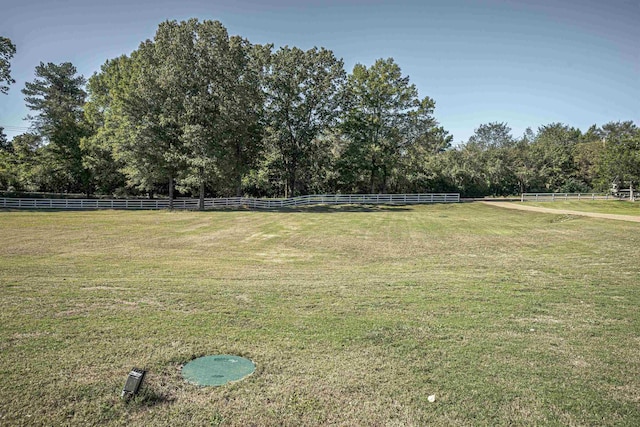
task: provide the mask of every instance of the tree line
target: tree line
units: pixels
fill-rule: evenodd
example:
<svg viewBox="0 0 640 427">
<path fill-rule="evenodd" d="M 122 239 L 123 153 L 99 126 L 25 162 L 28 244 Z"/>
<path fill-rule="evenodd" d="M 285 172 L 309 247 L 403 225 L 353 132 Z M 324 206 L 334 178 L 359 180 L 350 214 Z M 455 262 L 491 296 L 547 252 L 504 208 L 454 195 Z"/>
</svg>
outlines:
<svg viewBox="0 0 640 427">
<path fill-rule="evenodd" d="M 0 129 L 0 189 L 109 195 L 162 196 L 229 196 L 288 197 L 301 194 L 342 193 L 460 192 L 463 196 L 510 195 L 528 191 L 561 192 L 605 191 L 616 181 L 624 185 L 637 184 L 640 177 L 640 129 L 631 121 L 594 125 L 586 132 L 561 123 L 553 123 L 515 137 L 506 123 L 481 123 L 466 143 L 453 147 L 451 135 L 434 119 L 435 101 L 429 97 L 419 98 L 417 89 L 392 58 L 380 59 L 370 66 L 359 64 L 347 75 L 342 61 L 326 48 L 303 49 L 253 44 L 239 36 L 230 36 L 221 22 L 192 20 L 161 22 L 153 39 L 142 42 L 135 52 L 105 62 L 99 71 L 86 81 L 71 63 L 40 63 L 35 70 L 36 78 L 22 89 L 33 129 L 8 141 Z M 8 64 L 16 49 L 9 39 L 0 37 L 0 89 L 5 94 L 12 81 Z"/>
</svg>

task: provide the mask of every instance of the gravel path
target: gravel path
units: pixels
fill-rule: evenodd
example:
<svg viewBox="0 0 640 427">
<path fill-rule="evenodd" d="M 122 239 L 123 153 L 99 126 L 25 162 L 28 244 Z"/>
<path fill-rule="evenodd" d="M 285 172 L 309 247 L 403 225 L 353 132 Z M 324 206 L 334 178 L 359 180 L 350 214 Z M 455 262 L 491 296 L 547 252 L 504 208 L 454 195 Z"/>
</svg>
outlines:
<svg viewBox="0 0 640 427">
<path fill-rule="evenodd" d="M 624 215 L 587 212 L 568 210 L 548 208 L 532 206 L 528 206 L 524 204 L 509 202 L 504 202 L 484 201 L 485 204 L 498 207 L 512 209 L 537 212 L 546 213 L 572 215 L 607 219 L 640 222 L 640 216 Z"/>
</svg>

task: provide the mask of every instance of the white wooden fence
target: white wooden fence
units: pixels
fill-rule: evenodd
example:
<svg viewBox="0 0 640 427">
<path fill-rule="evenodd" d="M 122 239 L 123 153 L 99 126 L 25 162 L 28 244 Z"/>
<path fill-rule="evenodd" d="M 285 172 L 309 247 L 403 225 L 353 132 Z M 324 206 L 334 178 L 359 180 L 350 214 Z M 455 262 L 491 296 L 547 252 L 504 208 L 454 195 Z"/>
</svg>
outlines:
<svg viewBox="0 0 640 427">
<path fill-rule="evenodd" d="M 384 204 L 400 205 L 440 203 L 455 203 L 460 202 L 460 195 L 456 193 L 447 193 L 445 194 L 371 194 L 333 195 L 309 195 L 283 199 L 262 199 L 238 197 L 226 198 L 208 198 L 204 200 L 205 209 L 246 207 L 253 209 L 267 209 L 325 204 L 330 205 L 361 204 L 373 205 Z M 65 209 L 72 210 L 95 209 L 111 209 L 148 210 L 169 209 L 169 199 L 55 199 L 33 198 L 0 198 L 0 208 L 15 209 Z M 199 206 L 199 199 L 174 199 L 173 204 L 173 209 L 186 210 L 197 210 Z"/>
<path fill-rule="evenodd" d="M 602 193 L 522 193 L 521 197 L 521 201 L 554 201 L 577 200 L 613 200 L 618 198 L 610 194 Z"/>
</svg>

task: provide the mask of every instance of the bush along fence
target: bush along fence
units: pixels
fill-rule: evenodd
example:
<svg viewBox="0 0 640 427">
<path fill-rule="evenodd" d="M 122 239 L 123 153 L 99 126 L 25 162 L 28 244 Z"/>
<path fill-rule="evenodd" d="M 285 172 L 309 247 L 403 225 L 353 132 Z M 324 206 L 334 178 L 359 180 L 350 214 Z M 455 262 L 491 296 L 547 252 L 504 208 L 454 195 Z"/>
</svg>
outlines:
<svg viewBox="0 0 640 427">
<path fill-rule="evenodd" d="M 204 209 L 235 208 L 270 209 L 316 205 L 398 205 L 444 203 L 460 203 L 460 193 L 427 193 L 425 194 L 364 194 L 308 195 L 283 199 L 263 199 L 239 197 L 225 198 L 208 198 L 204 200 Z M 98 209 L 149 210 L 170 209 L 170 199 L 70 199 L 18 198 L 0 198 L 0 208 L 15 209 L 52 209 L 69 210 Z M 185 199 L 181 198 L 173 200 L 173 209 L 182 210 L 197 210 L 199 206 L 199 199 Z"/>
<path fill-rule="evenodd" d="M 521 202 L 530 201 L 554 201 L 577 200 L 618 200 L 618 197 L 611 194 L 601 193 L 521 193 Z"/>
</svg>

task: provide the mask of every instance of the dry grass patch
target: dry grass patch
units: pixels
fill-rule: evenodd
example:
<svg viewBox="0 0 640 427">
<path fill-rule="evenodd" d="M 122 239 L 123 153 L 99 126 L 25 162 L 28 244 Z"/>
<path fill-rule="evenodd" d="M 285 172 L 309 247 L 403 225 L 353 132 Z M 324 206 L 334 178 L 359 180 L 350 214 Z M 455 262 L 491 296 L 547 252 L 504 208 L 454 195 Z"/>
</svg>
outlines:
<svg viewBox="0 0 640 427">
<path fill-rule="evenodd" d="M 631 260 L 640 259 L 638 224 L 579 218 L 563 221 L 553 215 L 501 210 L 478 204 L 386 208 L 324 207 L 285 211 L 155 212 L 0 212 L 0 338 L 2 377 L 0 424 L 7 425 L 393 425 L 639 425 L 640 358 L 639 271 Z M 244 381 L 217 388 L 200 388 L 182 381 L 179 368 L 187 361 L 208 354 L 235 354 L 254 360 L 258 370 Z M 143 393 L 127 404 L 117 397 L 131 366 L 147 367 L 149 373 Z"/>
</svg>

